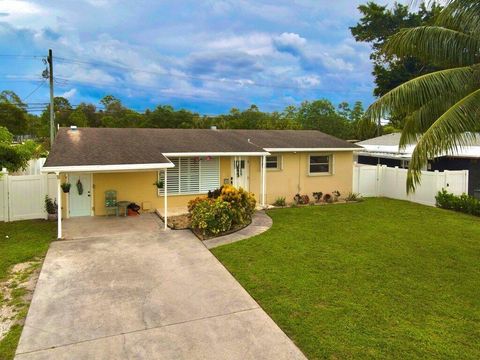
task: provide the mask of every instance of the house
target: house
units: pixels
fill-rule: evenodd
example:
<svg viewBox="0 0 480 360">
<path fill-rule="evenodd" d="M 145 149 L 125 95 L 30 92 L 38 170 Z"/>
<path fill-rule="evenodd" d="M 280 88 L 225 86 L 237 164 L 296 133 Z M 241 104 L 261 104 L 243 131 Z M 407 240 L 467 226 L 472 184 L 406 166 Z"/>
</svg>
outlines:
<svg viewBox="0 0 480 360">
<path fill-rule="evenodd" d="M 412 143 L 403 148 L 399 147 L 401 133 L 393 133 L 355 143 L 364 148 L 358 154 L 358 163 L 373 165 L 379 164 L 391 167 L 407 168 L 416 144 Z M 475 139 L 472 144 L 458 149 L 457 151 L 439 156 L 434 159 L 429 160 L 425 170 L 431 171 L 458 170 L 469 170 L 468 189 L 469 195 L 480 198 L 480 134 L 476 134 Z"/>
<path fill-rule="evenodd" d="M 273 203 L 279 196 L 291 201 L 296 193 L 312 195 L 315 191 L 330 192 L 338 190 L 344 195 L 352 190 L 353 156 L 358 146 L 314 130 L 227 130 L 205 129 L 81 128 L 59 128 L 53 147 L 41 171 L 57 174 L 59 208 L 63 208 L 63 217 L 105 215 L 105 192 L 112 189 L 117 191 L 117 200 L 134 202 L 140 205 L 143 211 L 160 211 L 166 216 L 175 208 L 186 208 L 188 201 L 226 184 L 232 184 L 252 192 L 261 206 Z M 61 193 L 60 184 L 66 180 L 73 185 L 68 195 Z M 158 180 L 163 181 L 163 188 L 158 189 L 154 184 Z M 59 237 L 61 237 L 61 218 L 59 224 Z M 82 192 L 78 191 L 77 184 L 81 184 Z"/>
</svg>

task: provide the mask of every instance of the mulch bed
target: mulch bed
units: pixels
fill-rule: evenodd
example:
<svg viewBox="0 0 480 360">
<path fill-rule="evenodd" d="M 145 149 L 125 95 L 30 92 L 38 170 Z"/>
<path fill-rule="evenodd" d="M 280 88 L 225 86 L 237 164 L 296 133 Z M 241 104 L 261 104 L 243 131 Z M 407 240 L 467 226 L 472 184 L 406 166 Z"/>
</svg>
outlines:
<svg viewBox="0 0 480 360">
<path fill-rule="evenodd" d="M 251 222 L 245 225 L 236 226 L 228 231 L 221 233 L 217 235 L 204 235 L 197 229 L 191 228 L 190 218 L 188 214 L 181 215 L 169 216 L 167 226 L 173 230 L 186 230 L 186 229 L 190 230 L 202 241 L 222 236 L 234 233 L 248 226 Z"/>
</svg>

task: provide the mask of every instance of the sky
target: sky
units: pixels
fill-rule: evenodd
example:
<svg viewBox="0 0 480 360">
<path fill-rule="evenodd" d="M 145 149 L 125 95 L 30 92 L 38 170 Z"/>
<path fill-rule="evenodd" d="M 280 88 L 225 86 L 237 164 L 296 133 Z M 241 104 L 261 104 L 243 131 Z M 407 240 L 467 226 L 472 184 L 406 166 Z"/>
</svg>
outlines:
<svg viewBox="0 0 480 360">
<path fill-rule="evenodd" d="M 370 48 L 367 44 L 356 43 L 349 30 L 361 17 L 356 7 L 367 0 L 294 0 L 258 1 L 241 0 L 201 1 L 51 0 L 33 1 L 0 0 L 0 90 L 13 90 L 33 108 L 49 100 L 48 83 L 42 80 L 43 59 L 51 47 L 54 58 L 55 96 L 65 96 L 74 105 L 84 102 L 98 103 L 103 96 L 112 93 L 128 107 L 140 111 L 160 105 L 170 105 L 205 114 L 227 113 L 232 107 L 244 109 L 255 103 L 263 111 L 282 111 L 287 105 L 299 105 L 302 101 L 326 98 L 334 103 L 362 101 L 366 107 L 374 100 L 372 93 L 374 85 L 371 73 Z M 379 0 L 380 5 L 393 2 Z"/>
</svg>

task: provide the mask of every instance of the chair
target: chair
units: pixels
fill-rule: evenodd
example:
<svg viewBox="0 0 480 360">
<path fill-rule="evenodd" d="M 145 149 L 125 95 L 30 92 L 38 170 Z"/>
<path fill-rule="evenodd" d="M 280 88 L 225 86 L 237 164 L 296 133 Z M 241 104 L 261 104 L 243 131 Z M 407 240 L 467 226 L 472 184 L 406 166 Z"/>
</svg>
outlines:
<svg viewBox="0 0 480 360">
<path fill-rule="evenodd" d="M 117 203 L 117 192 L 114 190 L 107 190 L 109 191 L 105 191 L 105 207 L 107 215 L 108 215 L 110 211 L 114 210 L 115 212 L 115 216 L 119 216 L 119 207 Z"/>
</svg>

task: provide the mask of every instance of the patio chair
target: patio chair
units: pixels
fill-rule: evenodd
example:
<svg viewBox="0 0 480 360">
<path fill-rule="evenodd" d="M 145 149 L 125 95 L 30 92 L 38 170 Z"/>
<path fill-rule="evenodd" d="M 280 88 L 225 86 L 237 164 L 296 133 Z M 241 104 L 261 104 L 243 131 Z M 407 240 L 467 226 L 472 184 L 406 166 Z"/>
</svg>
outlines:
<svg viewBox="0 0 480 360">
<path fill-rule="evenodd" d="M 106 214 L 108 215 L 112 210 L 115 211 L 115 216 L 119 216 L 119 207 L 117 203 L 117 192 L 114 190 L 108 190 L 106 191 L 105 192 L 105 204 Z"/>
</svg>

